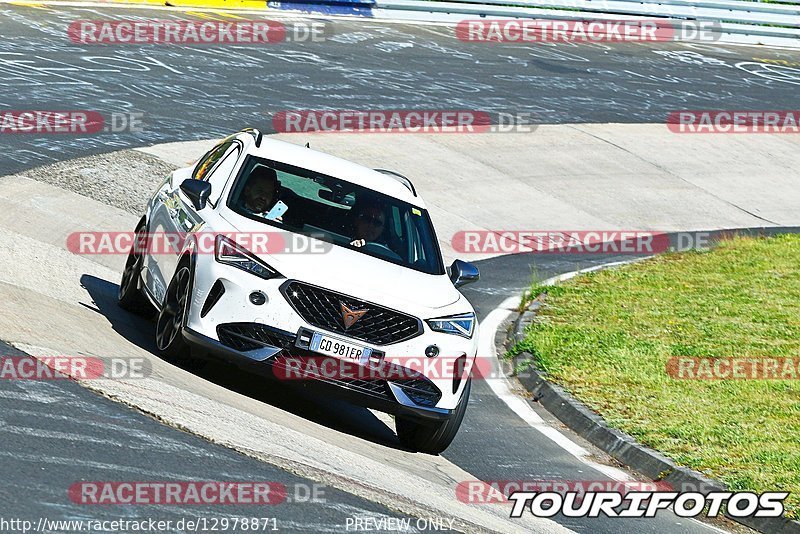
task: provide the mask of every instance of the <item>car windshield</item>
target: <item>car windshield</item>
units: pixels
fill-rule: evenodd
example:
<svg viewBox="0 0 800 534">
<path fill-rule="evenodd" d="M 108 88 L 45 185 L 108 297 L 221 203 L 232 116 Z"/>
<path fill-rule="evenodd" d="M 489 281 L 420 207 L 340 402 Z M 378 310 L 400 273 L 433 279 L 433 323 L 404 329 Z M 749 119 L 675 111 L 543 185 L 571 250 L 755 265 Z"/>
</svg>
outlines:
<svg viewBox="0 0 800 534">
<path fill-rule="evenodd" d="M 229 197 L 228 207 L 241 215 L 290 231 L 304 234 L 396 264 L 429 274 L 440 275 L 444 273 L 441 256 L 427 211 L 394 198 L 340 179 L 270 160 L 250 156 L 242 167 Z"/>
</svg>

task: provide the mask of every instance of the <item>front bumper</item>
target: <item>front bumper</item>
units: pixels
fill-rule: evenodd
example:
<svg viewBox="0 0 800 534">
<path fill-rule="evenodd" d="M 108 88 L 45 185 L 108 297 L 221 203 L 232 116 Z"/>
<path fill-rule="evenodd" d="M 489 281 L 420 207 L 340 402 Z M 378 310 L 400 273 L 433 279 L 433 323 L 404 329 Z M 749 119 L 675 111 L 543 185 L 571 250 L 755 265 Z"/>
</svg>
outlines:
<svg viewBox="0 0 800 534">
<path fill-rule="evenodd" d="M 381 384 L 374 382 L 370 384 L 365 381 L 346 381 L 318 377 L 311 382 L 303 380 L 302 385 L 317 388 L 352 401 L 360 405 L 396 415 L 405 415 L 432 421 L 442 421 L 450 418 L 454 410 L 441 408 L 416 406 L 414 402 L 405 395 L 403 389 L 391 383 Z M 186 327 L 182 330 L 184 338 L 191 345 L 237 366 L 249 372 L 272 378 L 276 377 L 276 368 L 286 370 L 285 361 L 281 356 L 288 351 L 280 347 L 264 346 L 250 351 L 240 351 Z M 386 388 L 384 393 L 379 391 L 380 386 Z"/>
<path fill-rule="evenodd" d="M 265 280 L 230 266 L 216 262 L 212 255 L 198 255 L 195 270 L 193 294 L 188 313 L 185 336 L 190 343 L 259 373 L 281 363 L 281 357 L 288 354 L 304 356 L 302 348 L 298 351 L 295 345 L 297 334 L 303 329 L 347 338 L 340 333 L 330 331 L 307 323 L 291 305 L 280 289 L 287 283 L 286 279 Z M 334 392 L 356 395 L 354 402 L 390 413 L 409 410 L 421 416 L 448 417 L 457 406 L 464 389 L 465 380 L 455 381 L 445 370 L 424 375 L 442 393 L 434 405 L 421 405 L 406 394 L 407 389 L 390 380 L 386 385 L 386 391 L 374 392 L 370 385 L 321 380 L 335 387 Z M 471 339 L 433 331 L 422 321 L 422 334 L 396 343 L 377 345 L 351 339 L 353 344 L 367 346 L 384 354 L 387 360 L 418 360 L 415 369 L 423 368 L 418 362 L 431 363 L 424 355 L 428 345 L 437 345 L 440 349 L 439 358 L 446 361 L 464 357 L 466 364 L 463 375 L 469 377 L 477 349 L 477 329 Z M 238 345 L 220 337 L 220 329 L 230 325 L 261 325 L 282 335 L 283 339 L 261 338 L 260 345 Z M 464 311 L 462 302 L 459 309 L 450 308 L 434 310 L 417 308 L 402 310 L 412 316 L 422 318 L 447 315 Z M 253 292 L 260 292 L 264 298 L 264 303 L 255 304 L 249 299 Z M 315 380 L 306 380 L 302 382 L 320 382 Z"/>
</svg>

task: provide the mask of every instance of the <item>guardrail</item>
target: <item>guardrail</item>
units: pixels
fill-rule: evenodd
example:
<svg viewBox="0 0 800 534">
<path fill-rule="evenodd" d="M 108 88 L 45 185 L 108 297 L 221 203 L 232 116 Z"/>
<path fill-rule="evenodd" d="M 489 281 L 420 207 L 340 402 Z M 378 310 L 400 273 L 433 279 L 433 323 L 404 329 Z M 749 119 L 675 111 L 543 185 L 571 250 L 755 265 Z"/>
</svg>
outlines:
<svg viewBox="0 0 800 534">
<path fill-rule="evenodd" d="M 601 19 L 654 18 L 669 20 L 692 20 L 718 23 L 722 36 L 730 40 L 755 44 L 773 44 L 791 46 L 800 46 L 800 4 L 755 2 L 740 0 L 522 0 L 483 0 L 479 3 L 468 0 L 375 0 L 371 5 L 374 16 L 394 16 L 399 15 L 403 18 L 445 20 L 455 21 L 455 17 L 536 18 L 575 20 Z"/>
<path fill-rule="evenodd" d="M 696 1 L 692 0 L 665 0 L 656 2 L 634 0 L 518 0 L 513 3 L 525 7 L 540 7 L 578 9 L 582 11 L 627 14 L 627 15 L 664 16 L 686 19 L 713 20 L 753 24 L 775 24 L 785 26 L 800 27 L 800 6 L 797 7 L 737 0 Z M 486 5 L 508 4 L 503 0 L 483 0 Z"/>
<path fill-rule="evenodd" d="M 382 17 L 411 20 L 437 20 L 455 22 L 471 17 L 502 18 L 523 18 L 577 20 L 614 20 L 638 18 L 654 18 L 677 21 L 683 20 L 713 22 L 719 29 L 720 41 L 800 47 L 800 2 L 793 0 L 776 0 L 772 3 L 743 0 L 428 0 L 298 0 L 291 1 L 259 0 L 133 0 L 133 2 L 162 2 L 168 5 L 199 5 L 207 7 L 263 7 L 329 14 Z"/>
</svg>

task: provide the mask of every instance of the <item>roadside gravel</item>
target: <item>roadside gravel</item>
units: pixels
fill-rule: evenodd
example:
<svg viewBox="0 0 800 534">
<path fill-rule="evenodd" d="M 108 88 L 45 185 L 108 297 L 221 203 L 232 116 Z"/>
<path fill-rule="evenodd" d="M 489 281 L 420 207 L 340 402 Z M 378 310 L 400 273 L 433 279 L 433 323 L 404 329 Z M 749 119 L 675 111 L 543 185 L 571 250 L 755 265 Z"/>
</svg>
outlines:
<svg viewBox="0 0 800 534">
<path fill-rule="evenodd" d="M 29 178 L 69 190 L 92 199 L 138 215 L 142 213 L 146 202 L 160 182 L 176 167 L 154 156 L 135 150 L 126 150 L 105 154 L 95 155 L 39 167 L 12 176 Z"/>
</svg>

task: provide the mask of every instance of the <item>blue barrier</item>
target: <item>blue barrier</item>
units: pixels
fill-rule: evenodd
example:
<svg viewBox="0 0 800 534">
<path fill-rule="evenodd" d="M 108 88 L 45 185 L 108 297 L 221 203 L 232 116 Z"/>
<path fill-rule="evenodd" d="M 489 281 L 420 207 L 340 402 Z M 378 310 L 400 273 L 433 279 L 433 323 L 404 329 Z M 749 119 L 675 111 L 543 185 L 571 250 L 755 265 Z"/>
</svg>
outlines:
<svg viewBox="0 0 800 534">
<path fill-rule="evenodd" d="M 372 10 L 375 6 L 376 2 L 372 0 L 367 1 L 363 0 L 328 0 L 319 2 L 294 2 L 268 1 L 266 5 L 270 8 L 298 11 L 308 13 L 316 13 L 330 15 L 355 15 L 368 17 L 372 17 Z"/>
</svg>

